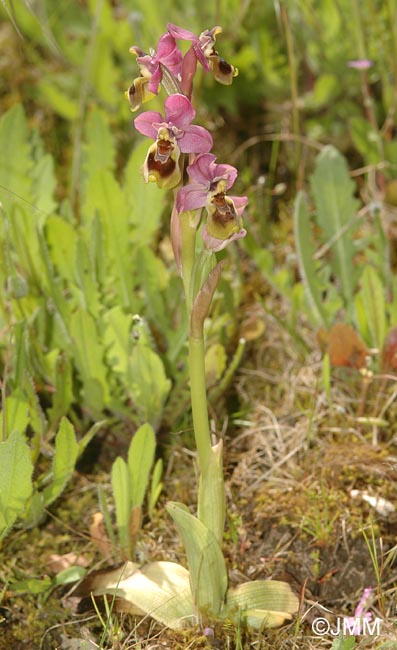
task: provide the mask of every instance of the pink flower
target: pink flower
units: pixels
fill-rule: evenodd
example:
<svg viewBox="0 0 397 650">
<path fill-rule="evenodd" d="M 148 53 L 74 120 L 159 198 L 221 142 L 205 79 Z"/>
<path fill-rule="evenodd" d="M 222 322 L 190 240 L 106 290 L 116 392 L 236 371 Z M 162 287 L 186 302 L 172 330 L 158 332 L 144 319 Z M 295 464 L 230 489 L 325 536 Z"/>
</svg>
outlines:
<svg viewBox="0 0 397 650">
<path fill-rule="evenodd" d="M 363 612 L 368 608 L 369 601 L 373 591 L 372 587 L 368 587 L 363 590 L 363 593 L 357 606 L 354 612 L 354 617 L 347 617 L 346 620 L 348 621 L 349 625 L 353 625 L 356 619 L 360 618 L 365 619 L 369 621 L 372 619 L 372 612 Z"/>
<path fill-rule="evenodd" d="M 190 96 L 192 91 L 193 78 L 196 70 L 198 60 L 206 72 L 212 70 L 216 80 L 226 85 L 231 85 L 233 77 L 237 76 L 238 70 L 233 66 L 220 57 L 215 48 L 216 36 L 222 32 L 222 27 L 216 26 L 209 30 L 205 30 L 198 36 L 189 31 L 170 23 L 167 26 L 168 32 L 176 39 L 186 40 L 191 41 L 192 45 L 184 57 L 182 65 L 182 75 L 181 86 L 184 93 Z"/>
<path fill-rule="evenodd" d="M 196 210 L 205 207 L 207 212 L 207 219 L 202 234 L 206 247 L 214 251 L 222 250 L 228 243 L 245 236 L 246 232 L 243 228 L 241 215 L 248 201 L 246 197 L 228 197 L 225 192 L 232 186 L 237 176 L 237 170 L 232 166 L 225 164 L 216 164 L 216 157 L 212 154 L 208 153 L 199 155 L 194 162 L 186 168 L 191 182 L 179 190 L 176 201 L 176 206 L 179 213 L 186 211 Z"/>
<path fill-rule="evenodd" d="M 205 206 L 209 195 L 220 188 L 220 183 L 224 192 L 232 186 L 237 176 L 237 170 L 229 164 L 215 164 L 216 158 L 213 154 L 207 153 L 198 156 L 193 163 L 186 168 L 191 182 L 179 191 L 176 201 L 178 212 L 197 209 Z"/>
<path fill-rule="evenodd" d="M 347 66 L 354 69 L 362 70 L 366 70 L 372 67 L 373 63 L 371 60 L 365 59 L 359 59 L 357 60 L 351 60 L 347 62 Z"/>
<path fill-rule="evenodd" d="M 188 153 L 204 153 L 209 152 L 213 144 L 212 136 L 206 129 L 200 126 L 191 124 L 196 114 L 188 98 L 181 94 L 176 94 L 168 97 L 165 101 L 165 119 L 159 112 L 149 111 L 143 113 L 137 117 L 134 121 L 135 128 L 141 133 L 157 141 L 160 129 L 163 135 L 168 131 L 168 139 L 175 142 L 181 152 Z"/>
<path fill-rule="evenodd" d="M 180 78 L 181 71 L 182 53 L 176 46 L 175 40 L 170 33 L 166 33 L 159 39 L 157 51 L 150 50 L 150 54 L 145 54 L 139 47 L 133 46 L 129 50 L 137 55 L 137 62 L 140 67 L 142 76 L 145 77 L 150 77 L 148 84 L 148 90 L 156 95 L 163 76 L 163 67 L 167 69 L 176 79 Z"/>
</svg>

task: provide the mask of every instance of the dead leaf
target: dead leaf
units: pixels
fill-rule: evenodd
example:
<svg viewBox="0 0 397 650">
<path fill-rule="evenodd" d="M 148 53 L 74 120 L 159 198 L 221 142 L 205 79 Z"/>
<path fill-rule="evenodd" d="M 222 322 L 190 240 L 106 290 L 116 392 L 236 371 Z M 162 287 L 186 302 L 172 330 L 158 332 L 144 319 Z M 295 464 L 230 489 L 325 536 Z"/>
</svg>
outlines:
<svg viewBox="0 0 397 650">
<path fill-rule="evenodd" d="M 94 543 L 103 556 L 107 559 L 111 556 L 112 546 L 110 541 L 107 535 L 104 524 L 104 519 L 102 513 L 97 512 L 92 515 L 92 521 L 89 529 L 91 538 Z"/>
<path fill-rule="evenodd" d="M 77 554 L 73 552 L 68 552 L 70 553 L 60 555 L 58 554 L 51 554 L 48 558 L 47 565 L 47 569 L 49 573 L 57 574 L 58 573 L 73 566 L 80 566 L 85 568 L 88 567 L 88 560 L 83 556 Z"/>
<path fill-rule="evenodd" d="M 328 351 L 331 365 L 337 367 L 351 367 L 360 369 L 366 366 L 366 359 L 369 354 L 369 351 L 354 329 L 349 325 L 345 323 L 335 323 L 329 332 L 328 345 Z"/>
</svg>

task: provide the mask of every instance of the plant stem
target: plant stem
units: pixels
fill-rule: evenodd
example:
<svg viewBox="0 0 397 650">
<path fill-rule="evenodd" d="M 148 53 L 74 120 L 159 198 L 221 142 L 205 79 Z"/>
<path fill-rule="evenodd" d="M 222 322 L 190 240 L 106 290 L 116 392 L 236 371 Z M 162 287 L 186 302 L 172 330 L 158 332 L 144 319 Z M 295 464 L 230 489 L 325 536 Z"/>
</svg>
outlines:
<svg viewBox="0 0 397 650">
<path fill-rule="evenodd" d="M 200 469 L 206 468 L 211 452 L 211 443 L 207 404 L 204 356 L 204 337 L 198 338 L 190 334 L 189 341 L 189 367 L 193 425 L 199 460 Z"/>
</svg>

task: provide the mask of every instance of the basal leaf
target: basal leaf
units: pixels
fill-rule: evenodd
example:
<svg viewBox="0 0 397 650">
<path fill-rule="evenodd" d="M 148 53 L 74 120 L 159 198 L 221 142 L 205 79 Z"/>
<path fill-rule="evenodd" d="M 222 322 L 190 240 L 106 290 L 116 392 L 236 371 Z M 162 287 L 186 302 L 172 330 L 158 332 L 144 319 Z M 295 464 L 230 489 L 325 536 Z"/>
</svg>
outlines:
<svg viewBox="0 0 397 650">
<path fill-rule="evenodd" d="M 363 270 L 360 281 L 361 287 L 356 299 L 362 303 L 363 309 L 357 311 L 364 322 L 362 324 L 364 332 L 368 328 L 370 336 L 370 345 L 374 348 L 381 349 L 386 335 L 387 326 L 385 292 L 384 286 L 377 272 L 373 267 L 368 265 Z"/>
<path fill-rule="evenodd" d="M 153 429 L 149 424 L 143 424 L 136 432 L 133 437 L 129 448 L 128 457 L 128 466 L 130 475 L 131 495 L 131 507 L 142 506 L 149 482 L 149 476 L 154 460 L 156 441 Z"/>
<path fill-rule="evenodd" d="M 73 425 L 65 418 L 62 418 L 60 426 L 55 438 L 55 453 L 52 468 L 52 478 L 51 482 L 43 491 L 43 501 L 46 506 L 50 505 L 61 493 L 72 476 L 78 456 L 79 448 L 76 438 Z"/>
<path fill-rule="evenodd" d="M 321 295 L 322 287 L 316 269 L 314 257 L 315 252 L 315 248 L 312 242 L 312 236 L 311 221 L 307 206 L 307 202 L 303 192 L 299 192 L 295 201 L 294 216 L 294 230 L 298 259 L 299 270 L 314 318 L 317 323 L 327 324 L 328 319 Z"/>
<path fill-rule="evenodd" d="M 104 277 L 109 291 L 118 292 L 118 302 L 130 311 L 133 309 L 133 302 L 131 278 L 133 274 L 131 267 L 132 241 L 132 236 L 130 224 L 130 208 L 126 203 L 124 195 L 117 181 L 109 171 L 103 170 L 95 170 L 89 176 L 86 186 L 86 195 L 83 207 L 83 214 L 86 225 L 91 226 L 96 214 L 100 216 L 102 231 L 104 238 L 105 258 L 98 261 L 105 266 L 107 272 Z"/>
<path fill-rule="evenodd" d="M 326 146 L 319 155 L 316 160 L 315 170 L 311 178 L 311 187 L 317 210 L 317 221 L 324 234 L 323 241 L 330 246 L 331 256 L 331 266 L 338 282 L 348 310 L 353 309 L 352 300 L 355 287 L 356 272 L 353 261 L 354 251 L 352 235 L 357 224 L 354 219 L 358 208 L 358 201 L 354 197 L 355 185 L 350 177 L 346 160 L 338 150 L 331 146 Z"/>
<path fill-rule="evenodd" d="M 4 209 L 8 212 L 11 206 L 20 198 L 24 201 L 31 201 L 31 176 L 32 168 L 31 149 L 29 141 L 29 133 L 26 118 L 21 104 L 16 104 L 0 118 L 0 150 L 2 154 L 0 158 L 0 199 Z"/>
<path fill-rule="evenodd" d="M 146 345 L 136 344 L 133 348 L 130 356 L 128 389 L 136 407 L 142 418 L 147 421 L 155 427 L 162 412 L 163 405 L 171 387 L 171 381 L 167 379 L 162 361 L 158 355 Z"/>
<path fill-rule="evenodd" d="M 254 628 L 271 627 L 276 627 L 291 619 L 293 614 L 298 611 L 299 601 L 288 583 L 274 580 L 258 580 L 250 582 L 243 583 L 234 588 L 229 589 L 227 593 L 225 616 L 230 617 L 237 623 L 243 618 L 249 626 Z"/>
<path fill-rule="evenodd" d="M 147 140 L 144 140 L 134 149 L 126 166 L 123 187 L 124 195 L 124 199 L 129 208 L 131 218 L 131 222 L 134 228 L 133 233 L 134 243 L 141 246 L 147 245 L 151 243 L 155 234 L 159 230 L 161 216 L 164 208 L 165 197 L 163 192 L 157 188 L 155 183 L 145 183 L 141 173 L 141 168 L 146 157 L 148 146 Z"/>
<path fill-rule="evenodd" d="M 16 396 L 10 395 L 5 399 L 4 409 L 0 416 L 0 434 L 3 439 L 8 437 L 17 430 L 20 434 L 24 434 L 29 422 L 29 405 L 26 399 Z M 3 432 L 3 424 L 5 424 L 5 432 Z"/>
<path fill-rule="evenodd" d="M 170 501 L 166 506 L 176 525 L 183 542 L 187 557 L 193 597 L 199 611 L 214 616 L 218 615 L 224 602 L 227 586 L 227 574 L 225 562 L 219 543 L 213 533 L 198 519 L 192 515 L 180 504 Z"/>
<path fill-rule="evenodd" d="M 22 432 L 15 430 L 5 441 L 0 443 L 0 540 L 4 537 L 15 521 L 23 512 L 27 502 L 33 491 L 32 479 L 33 467 L 29 447 Z"/>
<path fill-rule="evenodd" d="M 116 372 L 121 374 L 126 377 L 128 370 L 128 366 L 129 362 L 128 358 L 131 345 L 131 340 L 130 336 L 132 323 L 132 316 L 125 314 L 121 307 L 118 305 L 104 313 L 103 319 L 106 326 L 103 340 L 106 347 L 106 354 L 109 365 Z"/>
<path fill-rule="evenodd" d="M 91 315 L 81 309 L 71 315 L 70 324 L 70 334 L 73 340 L 73 349 L 75 362 L 78 368 L 83 384 L 83 391 L 87 406 L 95 412 L 102 410 L 104 403 L 107 403 L 109 399 L 109 390 L 107 378 L 107 371 L 104 361 L 104 350 L 102 346 L 96 329 L 95 322 Z"/>
<path fill-rule="evenodd" d="M 112 171 L 114 167 L 115 157 L 116 153 L 115 149 L 114 140 L 109 128 L 109 122 L 104 111 L 94 106 L 89 114 L 86 127 L 86 142 L 84 146 L 84 168 L 87 175 L 92 174 L 94 170 L 99 169 Z"/>
<path fill-rule="evenodd" d="M 108 594 L 116 596 L 119 602 L 118 610 L 141 616 L 148 615 L 171 629 L 183 629 L 195 623 L 196 619 L 191 591 L 188 571 L 178 563 L 160 561 L 147 564 L 142 567 L 132 562 L 127 562 L 121 567 L 94 573 L 86 578 L 77 588 L 75 592 L 78 596 L 101 595 Z"/>
<path fill-rule="evenodd" d="M 119 456 L 112 465 L 111 476 L 112 489 L 115 503 L 117 528 L 119 533 L 120 544 L 126 555 L 129 555 L 130 540 L 129 537 L 129 521 L 131 509 L 131 501 L 130 478 L 127 463 Z"/>
</svg>

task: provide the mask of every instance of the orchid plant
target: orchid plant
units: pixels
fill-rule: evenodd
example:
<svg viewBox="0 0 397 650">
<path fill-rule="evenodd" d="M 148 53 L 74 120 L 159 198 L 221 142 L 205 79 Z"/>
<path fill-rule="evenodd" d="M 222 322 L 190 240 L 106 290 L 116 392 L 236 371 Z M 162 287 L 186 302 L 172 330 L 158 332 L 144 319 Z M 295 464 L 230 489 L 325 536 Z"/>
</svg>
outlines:
<svg viewBox="0 0 397 650">
<path fill-rule="evenodd" d="M 171 239 L 176 263 L 183 283 L 190 326 L 189 337 L 189 367 L 193 425 L 198 457 L 199 479 L 197 516 L 192 515 L 184 504 L 172 502 L 166 506 L 177 527 L 186 551 L 189 570 L 173 562 L 154 562 L 141 568 L 131 561 L 104 583 L 98 580 L 91 586 L 94 593 L 115 593 L 129 602 L 129 611 L 145 612 L 173 629 L 196 623 L 203 625 L 214 619 L 226 619 L 256 627 L 281 625 L 297 611 L 298 601 L 287 583 L 259 580 L 229 588 L 227 573 L 222 547 L 225 518 L 225 493 L 222 457 L 223 439 L 213 442 L 209 426 L 205 378 L 204 351 L 204 325 L 222 270 L 222 262 L 217 263 L 216 253 L 247 234 L 242 221 L 242 213 L 247 203 L 247 197 L 231 196 L 227 194 L 237 178 L 237 170 L 229 164 L 218 164 L 212 151 L 213 141 L 211 134 L 201 126 L 193 124 L 196 114 L 192 104 L 193 83 L 198 63 L 207 72 L 211 71 L 219 82 L 229 85 L 238 73 L 237 69 L 220 57 L 215 48 L 216 37 L 221 31 L 220 26 L 204 31 L 198 36 L 173 24 L 168 24 L 167 31 L 159 40 L 156 51 L 152 50 L 147 54 L 135 46 L 129 50 L 136 55 L 140 73 L 126 93 L 133 112 L 164 88 L 167 94 L 164 105 L 164 115 L 154 111 L 142 112 L 134 121 L 135 128 L 142 134 L 152 139 L 143 166 L 144 182 L 156 182 L 159 188 L 173 190 L 174 200 L 170 221 Z M 191 41 L 190 47 L 184 56 L 177 45 L 177 40 Z"/>
</svg>

